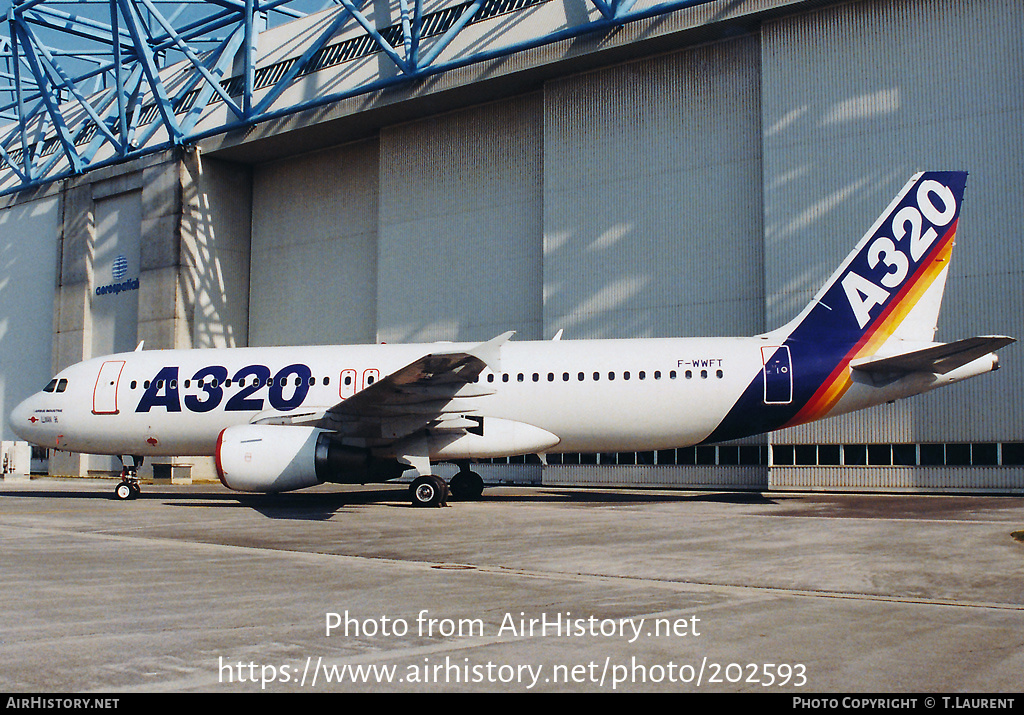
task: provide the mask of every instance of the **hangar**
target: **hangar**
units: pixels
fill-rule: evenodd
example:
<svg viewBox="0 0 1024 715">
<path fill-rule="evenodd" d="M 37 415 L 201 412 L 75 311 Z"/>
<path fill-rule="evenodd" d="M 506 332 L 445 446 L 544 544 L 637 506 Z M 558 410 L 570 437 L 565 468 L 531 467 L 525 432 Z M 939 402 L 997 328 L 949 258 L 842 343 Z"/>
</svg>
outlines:
<svg viewBox="0 0 1024 715">
<path fill-rule="evenodd" d="M 116 351 L 178 347 L 484 340 L 512 328 L 521 339 L 749 335 L 779 326 L 802 307 L 911 174 L 918 169 L 967 169 L 971 176 L 937 339 L 988 333 L 1024 336 L 1024 248 L 1014 239 L 1024 170 L 1021 74 L 1024 62 L 1024 10 L 1014 0 L 632 0 L 337 0 L 218 0 L 185 2 L 16 0 L 9 14 L 0 102 L 0 431 L 10 440 L 9 409 L 70 363 Z M 1011 347 L 999 373 L 914 399 L 745 441 L 644 453 L 544 455 L 486 465 L 486 478 L 497 481 L 600 485 L 647 484 L 723 488 L 1021 491 L 1024 487 L 1021 360 Z M 112 458 L 52 452 L 50 474 L 98 475 L 120 468 Z M 207 478 L 214 472 L 208 461 L 186 456 L 149 467 L 156 478 Z"/>
</svg>

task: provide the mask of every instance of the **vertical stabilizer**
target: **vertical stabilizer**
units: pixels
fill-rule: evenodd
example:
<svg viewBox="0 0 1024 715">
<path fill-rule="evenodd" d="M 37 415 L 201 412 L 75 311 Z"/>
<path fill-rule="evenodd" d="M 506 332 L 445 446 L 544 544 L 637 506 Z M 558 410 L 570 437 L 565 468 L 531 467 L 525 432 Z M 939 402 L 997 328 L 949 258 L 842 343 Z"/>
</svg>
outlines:
<svg viewBox="0 0 1024 715">
<path fill-rule="evenodd" d="M 802 404 L 784 427 L 820 419 L 830 413 L 852 384 L 850 363 L 876 355 L 889 341 L 929 342 L 933 339 L 967 180 L 967 172 L 921 172 L 912 177 L 802 314 L 787 327 L 785 341 L 805 365 L 817 362 L 817 368 L 803 384 Z"/>
<path fill-rule="evenodd" d="M 854 382 L 850 363 L 860 363 L 879 354 L 894 354 L 924 347 L 933 341 L 967 179 L 966 172 L 920 172 L 912 177 L 804 310 L 786 326 L 760 337 L 766 344 L 761 348 L 764 370 L 750 383 L 738 403 L 706 441 L 713 442 L 814 421 L 842 409 L 838 404 Z"/>
<path fill-rule="evenodd" d="M 872 226 L 839 268 L 799 316 L 781 331 L 797 339 L 825 338 L 834 339 L 840 334 L 865 350 L 876 349 L 890 337 L 921 342 L 931 342 L 934 336 L 967 178 L 967 172 L 921 172 L 912 177 Z"/>
</svg>

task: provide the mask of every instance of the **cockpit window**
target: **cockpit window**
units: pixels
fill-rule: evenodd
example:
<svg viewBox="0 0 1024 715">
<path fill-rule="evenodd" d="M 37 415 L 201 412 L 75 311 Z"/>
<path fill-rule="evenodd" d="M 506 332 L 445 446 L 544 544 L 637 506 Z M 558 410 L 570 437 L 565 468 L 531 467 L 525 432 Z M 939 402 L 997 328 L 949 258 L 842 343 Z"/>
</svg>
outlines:
<svg viewBox="0 0 1024 715">
<path fill-rule="evenodd" d="M 68 382 L 67 378 L 53 378 L 42 391 L 50 393 L 55 392 L 62 393 L 66 390 Z"/>
</svg>

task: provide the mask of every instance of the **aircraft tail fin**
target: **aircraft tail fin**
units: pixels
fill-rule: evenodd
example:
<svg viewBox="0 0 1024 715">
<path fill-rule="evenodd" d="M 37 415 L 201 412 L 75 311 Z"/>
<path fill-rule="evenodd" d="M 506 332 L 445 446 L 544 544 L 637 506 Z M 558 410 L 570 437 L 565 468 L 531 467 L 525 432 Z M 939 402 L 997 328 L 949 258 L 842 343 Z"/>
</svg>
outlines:
<svg viewBox="0 0 1024 715">
<path fill-rule="evenodd" d="M 847 340 L 857 349 L 851 359 L 873 355 L 890 337 L 925 344 L 933 341 L 966 184 L 967 172 L 919 172 L 911 178 L 801 314 L 780 331 L 792 339 Z"/>
<path fill-rule="evenodd" d="M 909 180 L 803 312 L 777 334 L 794 354 L 794 369 L 807 375 L 794 392 L 793 413 L 784 427 L 816 420 L 844 409 L 839 403 L 853 382 L 852 365 L 864 366 L 873 356 L 903 354 L 933 342 L 939 312 L 967 180 L 967 172 L 919 172 Z"/>
<path fill-rule="evenodd" d="M 749 385 L 735 407 L 706 441 L 715 442 L 757 432 L 794 426 L 873 404 L 873 400 L 894 399 L 970 376 L 961 369 L 1013 340 L 999 336 L 979 337 L 939 346 L 933 342 L 967 181 L 967 172 L 918 172 L 908 181 L 810 303 L 794 320 L 777 330 L 760 336 L 763 370 Z M 888 392 L 866 393 L 860 390 L 844 401 L 854 383 L 887 386 Z M 978 365 L 978 373 L 999 367 L 995 355 L 990 362 Z M 892 386 L 905 377 L 910 381 L 905 388 Z M 943 375 L 947 381 L 928 380 L 926 375 Z M 912 379 L 917 374 L 924 376 L 919 385 Z M 758 415 L 754 425 L 749 415 Z"/>
</svg>

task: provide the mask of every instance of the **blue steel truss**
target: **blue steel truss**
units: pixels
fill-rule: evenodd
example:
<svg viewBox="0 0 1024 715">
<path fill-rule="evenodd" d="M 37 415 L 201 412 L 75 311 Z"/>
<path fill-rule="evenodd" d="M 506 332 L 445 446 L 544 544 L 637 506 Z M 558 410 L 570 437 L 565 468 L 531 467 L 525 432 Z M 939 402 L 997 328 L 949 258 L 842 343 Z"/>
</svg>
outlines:
<svg viewBox="0 0 1024 715">
<path fill-rule="evenodd" d="M 461 67 L 709 2 L 713 0 L 665 0 L 636 10 L 637 0 L 559 0 L 579 7 L 579 22 L 499 46 L 487 46 L 443 60 L 444 51 L 471 24 L 553 0 L 470 0 L 431 4 L 437 10 L 426 12 L 422 0 L 56 0 L 16 0 L 8 12 L 8 36 L 0 38 L 0 194 L 9 193 L 253 125 L 261 122 Z M 397 70 L 304 101 L 287 101 L 285 92 L 297 78 L 374 52 L 384 54 Z M 257 68 L 256 51 L 259 32 L 331 8 L 334 14 L 300 56 Z M 199 123 L 218 102 L 227 106 L 226 119 L 200 129 Z M 400 23 L 378 28 L 369 17 L 391 17 L 396 3 Z M 186 68 L 172 83 L 163 70 L 177 63 Z"/>
</svg>

